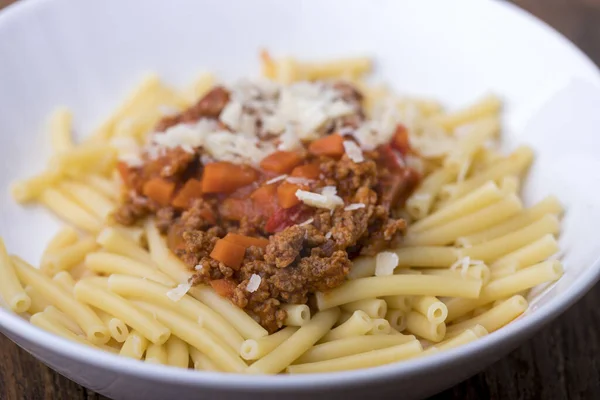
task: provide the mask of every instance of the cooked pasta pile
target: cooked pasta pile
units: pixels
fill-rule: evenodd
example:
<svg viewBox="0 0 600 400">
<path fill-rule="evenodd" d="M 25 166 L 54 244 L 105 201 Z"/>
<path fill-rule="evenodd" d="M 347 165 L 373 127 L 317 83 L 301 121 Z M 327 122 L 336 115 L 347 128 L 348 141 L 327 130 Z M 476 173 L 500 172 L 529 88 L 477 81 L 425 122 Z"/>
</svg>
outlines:
<svg viewBox="0 0 600 400">
<path fill-rule="evenodd" d="M 401 247 L 370 257 L 356 257 L 347 281 L 333 290 L 316 294 L 315 310 L 306 305 L 286 305 L 285 327 L 270 336 L 262 326 L 207 285 L 192 286 L 187 282 L 192 273 L 170 250 L 151 218 L 139 227 L 123 227 L 110 220 L 121 196 L 121 183 L 116 169 L 117 159 L 146 141 L 145 136 L 167 112 L 181 111 L 201 97 L 213 85 L 214 77 L 204 73 L 187 91 L 177 92 L 163 85 L 155 75 L 149 76 L 102 126 L 80 145 L 73 142 L 71 112 L 60 108 L 52 117 L 50 131 L 54 153 L 44 173 L 15 184 L 11 190 L 18 203 L 38 202 L 67 223 L 49 242 L 37 269 L 16 255 L 9 255 L 0 239 L 0 293 L 8 307 L 42 329 L 79 343 L 146 362 L 200 370 L 260 374 L 329 372 L 372 367 L 450 349 L 477 339 L 499 329 L 524 313 L 528 306 L 526 295 L 531 288 L 560 279 L 563 265 L 553 257 L 558 251 L 559 219 L 563 210 L 556 198 L 550 197 L 525 208 L 519 195 L 520 182 L 533 159 L 533 151 L 523 145 L 504 157 L 495 148 L 500 132 L 500 101 L 491 95 L 460 111 L 447 111 L 434 101 L 394 95 L 384 86 L 368 86 L 362 78 L 372 68 L 368 59 L 353 59 L 317 64 L 286 58 L 275 61 L 264 52 L 262 59 L 263 75 L 280 83 L 337 78 L 348 79 L 363 91 L 366 113 L 377 113 L 380 108 L 391 104 L 409 133 L 410 143 L 421 157 L 411 166 L 425 177 L 406 202 L 404 213 L 409 225 Z"/>
</svg>

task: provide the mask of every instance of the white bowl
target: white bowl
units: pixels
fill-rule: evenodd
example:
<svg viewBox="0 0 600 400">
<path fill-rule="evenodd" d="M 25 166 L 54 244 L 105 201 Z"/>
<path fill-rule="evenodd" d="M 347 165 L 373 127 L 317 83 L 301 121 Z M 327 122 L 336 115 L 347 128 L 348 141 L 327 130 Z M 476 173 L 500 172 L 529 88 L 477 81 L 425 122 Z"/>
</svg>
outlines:
<svg viewBox="0 0 600 400">
<path fill-rule="evenodd" d="M 432 356 L 367 370 L 307 376 L 246 376 L 197 372 L 145 364 L 82 347 L 39 330 L 15 315 L 0 309 L 0 325 L 2 332 L 54 369 L 86 387 L 116 399 L 217 398 L 279 399 L 283 396 L 317 399 L 338 396 L 356 397 L 395 394 L 407 399 L 430 395 L 472 375 L 511 350 L 580 298 L 596 281 L 600 273 L 595 227 L 600 225 L 599 124 L 599 71 L 580 51 L 552 29 L 508 3 L 480 1 L 409 1 L 329 0 L 325 1 L 123 0 L 86 1 L 72 0 L 33 0 L 17 3 L 0 14 L 0 151 L 3 169 L 0 173 L 0 228 L 9 248 L 34 263 L 58 222 L 39 209 L 17 207 L 6 193 L 10 181 L 42 169 L 50 148 L 41 128 L 48 113 L 59 103 L 73 108 L 80 131 L 87 131 L 101 120 L 145 71 L 154 70 L 176 85 L 188 82 L 200 69 L 212 69 L 225 78 L 257 72 L 257 48 L 265 46 L 274 53 L 320 58 L 361 54 L 373 55 L 379 64 L 378 72 L 399 91 L 434 96 L 455 107 L 492 90 L 507 100 L 505 123 L 509 142 L 524 141 L 532 144 L 539 154 L 525 189 L 526 201 L 534 201 L 549 193 L 556 193 L 568 208 L 561 237 L 566 274 L 557 284 L 539 294 L 526 315 L 501 330 L 469 345 Z"/>
</svg>

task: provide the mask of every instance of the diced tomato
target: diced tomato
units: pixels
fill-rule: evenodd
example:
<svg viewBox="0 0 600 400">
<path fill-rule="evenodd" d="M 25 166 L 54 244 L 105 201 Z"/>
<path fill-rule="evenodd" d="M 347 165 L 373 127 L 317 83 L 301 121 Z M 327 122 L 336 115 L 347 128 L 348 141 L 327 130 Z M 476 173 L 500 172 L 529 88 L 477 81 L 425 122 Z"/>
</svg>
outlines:
<svg viewBox="0 0 600 400">
<path fill-rule="evenodd" d="M 398 151 L 403 155 L 407 155 L 411 148 L 410 147 L 409 137 L 407 128 L 403 124 L 398 124 L 394 135 L 391 142 L 391 146 Z"/>
<path fill-rule="evenodd" d="M 232 297 L 233 293 L 237 286 L 235 282 L 227 279 L 219 279 L 210 281 L 210 286 L 214 289 L 216 293 L 223 297 Z"/>
<path fill-rule="evenodd" d="M 378 147 L 379 159 L 383 166 L 387 167 L 391 171 L 404 171 L 404 163 L 401 154 L 393 148 L 390 144 L 386 144 Z"/>
<path fill-rule="evenodd" d="M 292 171 L 291 176 L 296 177 L 301 177 L 309 179 L 316 179 L 320 177 L 321 171 L 319 165 L 315 163 L 308 164 L 302 165 L 295 167 Z"/>
<path fill-rule="evenodd" d="M 271 215 L 265 226 L 265 231 L 271 233 L 279 232 L 290 226 L 303 222 L 309 218 L 312 214 L 312 211 L 308 209 L 301 204 L 295 206 L 287 209 L 281 208 Z"/>
<path fill-rule="evenodd" d="M 393 173 L 381 182 L 382 193 L 381 198 L 382 205 L 388 209 L 400 206 L 408 197 L 416 187 L 420 180 L 420 175 L 415 171 L 410 168 L 407 168 L 402 171 L 398 171 L 397 173 Z"/>
</svg>

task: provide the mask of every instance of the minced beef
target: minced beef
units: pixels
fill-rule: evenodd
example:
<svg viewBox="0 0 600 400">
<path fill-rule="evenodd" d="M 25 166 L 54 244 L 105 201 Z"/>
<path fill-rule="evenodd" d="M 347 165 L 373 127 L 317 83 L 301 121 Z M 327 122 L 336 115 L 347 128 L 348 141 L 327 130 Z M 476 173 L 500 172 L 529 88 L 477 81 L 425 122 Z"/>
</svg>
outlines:
<svg viewBox="0 0 600 400">
<path fill-rule="evenodd" d="M 178 148 L 171 149 L 155 158 L 144 154 L 142 166 L 120 170 L 125 182 L 124 203 L 113 216 L 119 222 L 128 226 L 147 216 L 154 216 L 158 229 L 167 236 L 168 247 L 194 272 L 192 284 L 211 284 L 220 293 L 245 310 L 271 333 L 281 328 L 286 315 L 281 306 L 285 304 L 306 304 L 313 293 L 332 289 L 342 284 L 351 268 L 352 258 L 360 254 L 373 255 L 396 244 L 400 240 L 406 225 L 402 219 L 392 217 L 418 181 L 418 175 L 393 160 L 400 155 L 389 145 L 363 152 L 364 161 L 356 163 L 345 154 L 338 156 L 314 155 L 307 151 L 305 143 L 300 166 L 317 165 L 317 176 L 302 182 L 302 189 L 318 193 L 325 186 L 334 186 L 345 205 L 332 210 L 310 207 L 302 203 L 286 208 L 281 207 L 277 199 L 280 182 L 273 184 L 267 182 L 279 174 L 258 170 L 256 180 L 248 185 L 226 193 L 203 193 L 190 201 L 187 207 L 159 204 L 144 195 L 144 184 L 152 179 L 159 178 L 172 185 L 177 194 L 188 180 L 195 179 L 201 182 L 203 176 L 202 149 L 195 149 L 194 153 Z M 162 131 L 177 124 L 194 122 L 201 118 L 217 118 L 232 96 L 225 88 L 217 87 L 189 109 L 178 115 L 164 118 L 155 129 Z M 229 266 L 211 257 L 216 244 L 230 233 L 268 240 L 263 246 L 249 245 L 239 266 Z M 363 96 L 348 83 L 337 83 L 336 87 L 345 101 L 357 105 L 357 113 L 333 120 L 328 130 L 333 133 L 342 127 L 355 127 L 365 118 L 360 105 Z M 256 291 L 248 292 L 247 286 L 253 274 L 260 276 L 261 282 Z M 255 201 L 253 195 L 264 188 L 269 200 Z M 357 208 L 346 210 L 348 204 L 359 204 Z"/>
</svg>

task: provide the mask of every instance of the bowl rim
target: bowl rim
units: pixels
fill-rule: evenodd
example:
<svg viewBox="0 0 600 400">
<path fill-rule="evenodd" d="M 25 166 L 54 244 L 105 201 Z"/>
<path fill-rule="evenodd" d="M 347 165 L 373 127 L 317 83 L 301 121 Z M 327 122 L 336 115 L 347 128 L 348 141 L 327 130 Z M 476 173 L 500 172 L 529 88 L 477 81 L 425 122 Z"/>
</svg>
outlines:
<svg viewBox="0 0 600 400">
<path fill-rule="evenodd" d="M 551 298 L 547 303 L 525 317 L 514 321 L 500 330 L 475 341 L 457 348 L 423 357 L 372 368 L 349 371 L 300 375 L 251 375 L 223 373 L 189 370 L 150 364 L 126 358 L 107 352 L 82 345 L 44 331 L 15 314 L 0 307 L 0 327 L 11 334 L 33 343 L 49 352 L 119 374 L 127 374 L 164 383 L 220 389 L 256 391 L 267 389 L 291 389 L 300 392 L 341 385 L 348 387 L 388 380 L 400 375 L 410 376 L 426 370 L 448 367 L 466 360 L 478 353 L 482 354 L 490 351 L 504 343 L 512 344 L 521 337 L 533 334 L 570 307 L 591 289 L 600 278 L 600 253 L 595 261 L 581 274 L 574 281 L 569 290 L 564 296 Z M 529 23 L 545 31 L 549 38 L 571 48 L 575 57 L 595 73 L 594 83 L 600 85 L 600 72 L 592 60 L 575 45 L 553 28 L 527 11 L 507 2 L 488 2 L 488 6 L 497 8 L 513 14 L 513 16 L 527 19 Z M 5 22 L 22 14 L 33 11 L 35 7 L 55 0 L 22 0 L 8 6 L 0 12 L 0 26 Z"/>
</svg>

